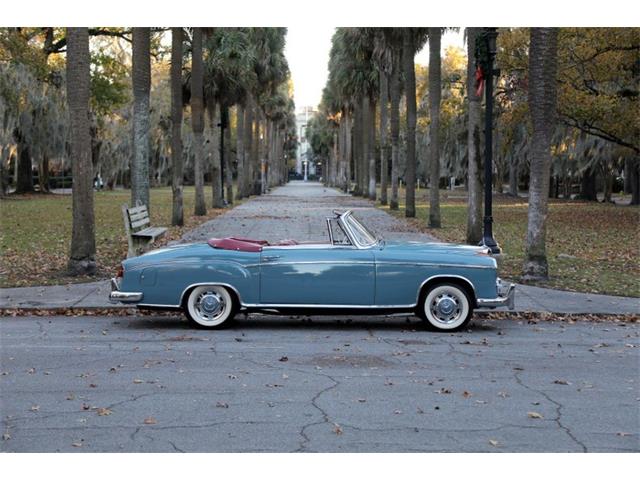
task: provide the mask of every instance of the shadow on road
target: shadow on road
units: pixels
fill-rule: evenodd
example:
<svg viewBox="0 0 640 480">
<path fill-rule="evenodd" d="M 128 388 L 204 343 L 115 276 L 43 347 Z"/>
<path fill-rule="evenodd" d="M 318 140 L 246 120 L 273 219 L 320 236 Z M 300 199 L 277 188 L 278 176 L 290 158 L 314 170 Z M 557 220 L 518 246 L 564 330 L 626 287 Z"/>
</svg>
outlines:
<svg viewBox="0 0 640 480">
<path fill-rule="evenodd" d="M 438 332 L 432 331 L 420 320 L 412 316 L 378 317 L 363 316 L 359 318 L 311 317 L 288 317 L 253 314 L 246 318 L 241 314 L 236 319 L 233 324 L 220 331 L 229 332 L 239 332 L 245 330 L 334 330 L 338 329 L 352 331 L 361 330 L 365 331 L 370 330 L 402 331 L 407 330 L 419 331 L 447 335 L 455 332 Z M 147 330 L 151 329 L 160 330 L 183 330 L 197 332 L 207 331 L 191 327 L 184 317 L 178 315 L 174 317 L 161 316 L 155 317 L 134 317 L 119 322 L 127 328 L 132 329 Z M 498 330 L 495 326 L 479 320 L 473 320 L 468 330 L 489 332 Z"/>
</svg>

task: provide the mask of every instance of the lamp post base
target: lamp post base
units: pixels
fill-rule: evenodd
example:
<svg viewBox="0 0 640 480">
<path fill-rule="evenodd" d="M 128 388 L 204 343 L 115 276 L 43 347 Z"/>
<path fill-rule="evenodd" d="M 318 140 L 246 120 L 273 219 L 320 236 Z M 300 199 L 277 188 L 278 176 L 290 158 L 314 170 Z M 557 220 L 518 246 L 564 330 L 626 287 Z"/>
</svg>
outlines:
<svg viewBox="0 0 640 480">
<path fill-rule="evenodd" d="M 502 254 L 502 251 L 500 247 L 492 236 L 485 236 L 478 245 L 485 247 L 489 249 L 492 255 Z"/>
</svg>

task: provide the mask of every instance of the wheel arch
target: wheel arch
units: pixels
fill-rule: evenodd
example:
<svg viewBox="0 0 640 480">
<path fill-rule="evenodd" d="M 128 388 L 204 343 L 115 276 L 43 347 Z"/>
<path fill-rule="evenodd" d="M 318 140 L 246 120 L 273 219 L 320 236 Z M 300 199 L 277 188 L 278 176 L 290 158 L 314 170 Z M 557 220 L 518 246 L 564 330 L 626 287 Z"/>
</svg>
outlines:
<svg viewBox="0 0 640 480">
<path fill-rule="evenodd" d="M 236 304 L 236 308 L 239 309 L 241 308 L 242 304 L 240 295 L 236 288 L 229 284 L 221 282 L 201 282 L 197 283 L 191 284 L 184 289 L 181 295 L 180 300 L 180 307 L 185 308 L 187 300 L 191 291 L 197 287 L 202 286 L 218 286 L 225 287 L 229 292 L 229 293 Z"/>
<path fill-rule="evenodd" d="M 477 297 L 473 283 L 468 278 L 459 275 L 445 274 L 438 274 L 430 277 L 423 281 L 418 290 L 417 295 L 416 305 L 420 306 L 421 300 L 429 289 L 436 284 L 449 283 L 456 285 L 464 289 L 471 301 L 472 308 L 477 308 Z"/>
</svg>

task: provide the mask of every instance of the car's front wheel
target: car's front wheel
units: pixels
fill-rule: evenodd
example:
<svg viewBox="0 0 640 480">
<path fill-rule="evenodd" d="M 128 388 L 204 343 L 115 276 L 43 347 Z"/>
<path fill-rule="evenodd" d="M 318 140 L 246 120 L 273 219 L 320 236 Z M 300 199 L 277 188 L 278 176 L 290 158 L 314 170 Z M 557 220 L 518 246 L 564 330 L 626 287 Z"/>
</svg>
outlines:
<svg viewBox="0 0 640 480">
<path fill-rule="evenodd" d="M 460 329 L 467 325 L 471 318 L 473 310 L 471 300 L 465 290 L 458 285 L 446 283 L 440 283 L 432 286 L 421 295 L 421 300 L 418 305 L 418 315 L 429 324 L 429 326 L 435 329 L 445 331 L 451 331 Z"/>
<path fill-rule="evenodd" d="M 197 286 L 191 291 L 187 299 L 184 307 L 186 316 L 193 325 L 199 328 L 214 329 L 222 328 L 230 323 L 235 315 L 237 307 L 232 296 L 226 287 L 215 285 Z"/>
</svg>

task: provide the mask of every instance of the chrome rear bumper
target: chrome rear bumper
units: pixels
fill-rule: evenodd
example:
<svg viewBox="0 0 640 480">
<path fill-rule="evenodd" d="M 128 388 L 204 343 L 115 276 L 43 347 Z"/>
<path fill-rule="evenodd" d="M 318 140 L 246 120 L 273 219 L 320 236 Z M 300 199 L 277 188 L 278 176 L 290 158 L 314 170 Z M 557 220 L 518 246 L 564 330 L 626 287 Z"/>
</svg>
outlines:
<svg viewBox="0 0 640 480">
<path fill-rule="evenodd" d="M 515 284 L 502 282 L 502 280 L 498 279 L 497 284 L 498 297 L 493 299 L 477 299 L 478 308 L 486 308 L 507 307 L 512 311 L 515 307 Z"/>
<path fill-rule="evenodd" d="M 111 291 L 109 295 L 109 301 L 112 303 L 136 303 L 142 300 L 144 294 L 140 292 L 124 292 L 120 291 L 118 282 L 116 278 L 112 278 L 110 282 L 111 286 Z"/>
</svg>

